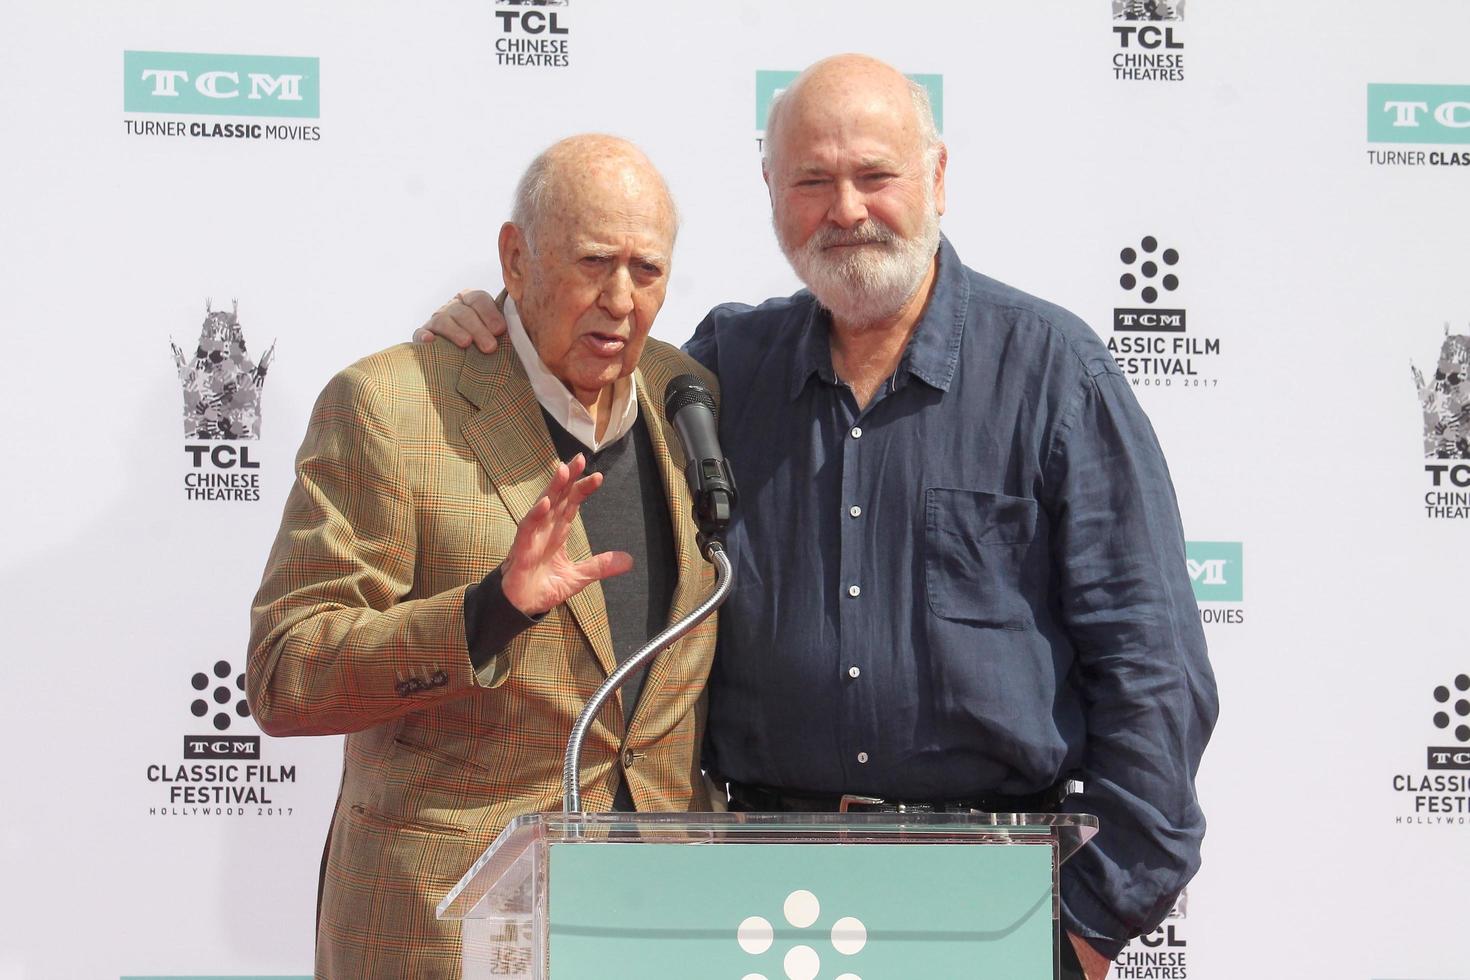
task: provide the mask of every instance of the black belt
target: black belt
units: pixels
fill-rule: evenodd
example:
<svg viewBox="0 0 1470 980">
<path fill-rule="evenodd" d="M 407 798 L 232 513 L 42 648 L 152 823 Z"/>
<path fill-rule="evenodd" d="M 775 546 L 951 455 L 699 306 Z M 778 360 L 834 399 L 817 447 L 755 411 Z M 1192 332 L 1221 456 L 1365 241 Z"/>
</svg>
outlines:
<svg viewBox="0 0 1470 980">
<path fill-rule="evenodd" d="M 948 812 L 1039 813 L 1054 812 L 1071 792 L 1077 791 L 1078 782 L 1065 780 L 1035 794 L 1016 796 L 993 794 L 961 800 L 933 801 L 904 801 L 850 794 L 812 794 L 723 780 L 728 788 L 732 810 L 756 812 Z M 717 785 L 723 781 L 716 777 Z"/>
</svg>

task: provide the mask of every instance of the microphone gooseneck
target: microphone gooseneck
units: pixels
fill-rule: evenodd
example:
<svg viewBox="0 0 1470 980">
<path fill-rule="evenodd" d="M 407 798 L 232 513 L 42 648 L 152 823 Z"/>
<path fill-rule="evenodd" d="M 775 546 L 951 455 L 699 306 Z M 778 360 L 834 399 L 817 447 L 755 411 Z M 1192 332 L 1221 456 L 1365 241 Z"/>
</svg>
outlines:
<svg viewBox="0 0 1470 980">
<path fill-rule="evenodd" d="M 566 749 L 563 773 L 564 813 L 579 813 L 581 805 L 579 777 L 581 751 L 586 734 L 598 712 L 615 691 L 619 689 L 631 674 L 654 656 L 680 639 L 711 614 L 728 597 L 732 579 L 732 566 L 719 541 L 710 541 L 706 547 L 706 555 L 715 566 L 716 580 L 714 590 L 698 607 L 654 637 L 615 669 L 587 702 L 574 724 Z"/>
</svg>

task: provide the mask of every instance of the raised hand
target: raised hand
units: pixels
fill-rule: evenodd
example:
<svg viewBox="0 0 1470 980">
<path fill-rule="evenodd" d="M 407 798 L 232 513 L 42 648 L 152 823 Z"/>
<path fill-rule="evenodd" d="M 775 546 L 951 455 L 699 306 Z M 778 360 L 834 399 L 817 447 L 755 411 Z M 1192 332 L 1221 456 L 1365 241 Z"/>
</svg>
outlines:
<svg viewBox="0 0 1470 980">
<path fill-rule="evenodd" d="M 519 525 L 510 552 L 502 566 L 502 587 L 507 600 L 526 615 L 536 615 L 549 611 L 593 582 L 628 572 L 633 566 L 632 557 L 625 552 L 602 552 L 580 562 L 572 562 L 566 553 L 566 539 L 580 506 L 602 483 L 602 474 L 581 477 L 585 467 L 585 457 L 580 453 L 569 463 L 559 463 L 555 477 Z"/>
<path fill-rule="evenodd" d="M 443 337 L 462 349 L 468 348 L 472 342 L 484 353 L 492 353 L 497 349 L 500 337 L 507 331 L 505 320 L 489 294 L 482 290 L 466 290 L 459 293 L 447 303 L 440 307 L 426 323 L 413 333 L 414 343 L 432 342 L 438 337 Z"/>
</svg>

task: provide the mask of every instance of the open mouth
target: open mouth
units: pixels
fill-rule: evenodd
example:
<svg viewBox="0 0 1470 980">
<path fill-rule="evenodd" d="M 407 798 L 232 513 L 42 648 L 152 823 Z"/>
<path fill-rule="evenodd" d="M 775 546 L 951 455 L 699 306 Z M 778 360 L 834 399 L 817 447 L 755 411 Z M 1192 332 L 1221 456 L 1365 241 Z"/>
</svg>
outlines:
<svg viewBox="0 0 1470 980">
<path fill-rule="evenodd" d="M 596 332 L 592 332 L 583 335 L 582 339 L 597 355 L 606 357 L 615 356 L 622 353 L 627 343 L 627 339 L 616 334 Z"/>
</svg>

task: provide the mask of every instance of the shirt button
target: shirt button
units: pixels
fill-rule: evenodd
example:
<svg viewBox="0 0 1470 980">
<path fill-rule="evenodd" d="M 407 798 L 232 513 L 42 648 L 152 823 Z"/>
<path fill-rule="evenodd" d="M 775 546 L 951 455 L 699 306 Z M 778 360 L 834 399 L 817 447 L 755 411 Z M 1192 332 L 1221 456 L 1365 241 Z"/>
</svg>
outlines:
<svg viewBox="0 0 1470 980">
<path fill-rule="evenodd" d="M 856 679 L 860 676 L 861 672 L 860 668 L 855 665 L 849 668 L 848 673 L 849 677 Z"/>
<path fill-rule="evenodd" d="M 861 427 L 855 426 L 851 429 L 851 433 L 852 438 L 857 439 L 861 438 L 863 433 Z"/>
<path fill-rule="evenodd" d="M 868 753 L 864 752 L 859 752 L 857 755 L 857 761 L 861 764 L 866 764 L 869 759 Z"/>
<path fill-rule="evenodd" d="M 862 512 L 861 506 L 854 505 L 849 508 L 849 513 L 851 517 L 856 518 L 860 516 Z"/>
<path fill-rule="evenodd" d="M 858 597 L 861 593 L 861 587 L 855 584 L 849 587 L 848 594 L 852 597 Z"/>
</svg>

